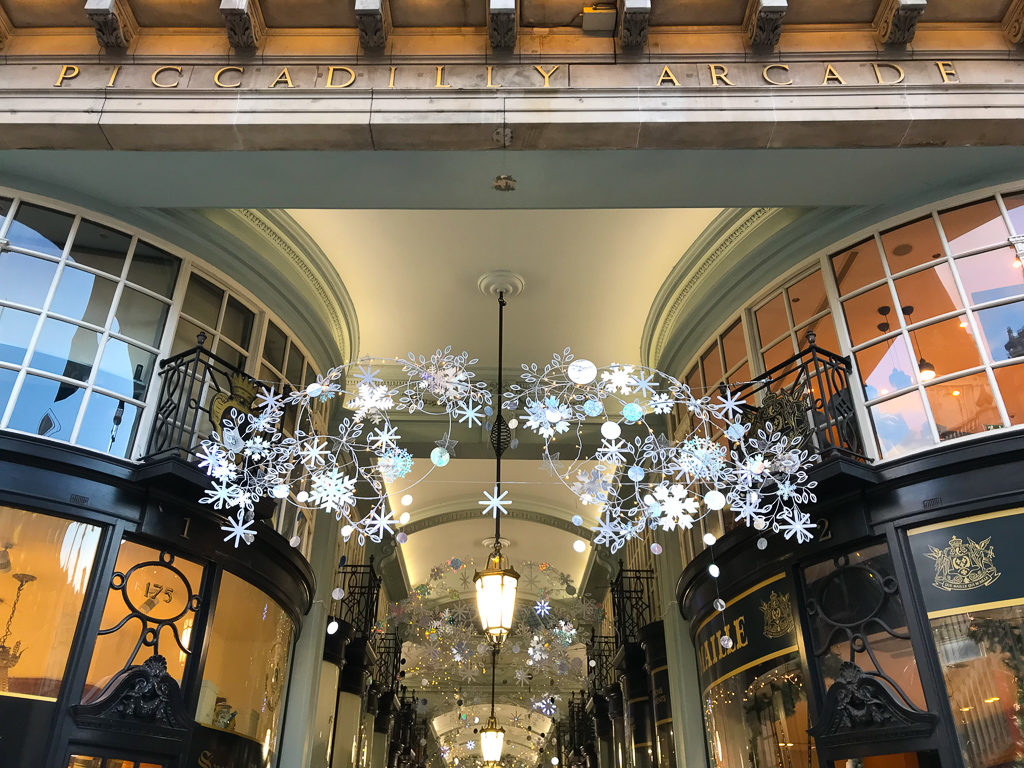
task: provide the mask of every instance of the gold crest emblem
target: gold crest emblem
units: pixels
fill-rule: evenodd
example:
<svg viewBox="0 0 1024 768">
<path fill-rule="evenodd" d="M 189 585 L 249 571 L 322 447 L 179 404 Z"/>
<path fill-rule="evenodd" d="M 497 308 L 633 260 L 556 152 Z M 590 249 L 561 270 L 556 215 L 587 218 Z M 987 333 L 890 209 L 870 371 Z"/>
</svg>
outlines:
<svg viewBox="0 0 1024 768">
<path fill-rule="evenodd" d="M 794 622 L 789 594 L 779 594 L 773 590 L 770 594 L 768 601 L 760 604 L 764 619 L 764 629 L 763 633 L 766 638 L 772 639 L 782 637 L 790 633 L 794 627 Z"/>
<path fill-rule="evenodd" d="M 950 539 L 948 546 L 941 550 L 932 546 L 926 556 L 935 561 L 935 571 L 934 586 L 945 591 L 965 591 L 991 585 L 1000 575 L 994 564 L 994 548 L 990 546 L 991 536 L 978 543 L 968 537 L 966 543 L 955 535 Z"/>
</svg>

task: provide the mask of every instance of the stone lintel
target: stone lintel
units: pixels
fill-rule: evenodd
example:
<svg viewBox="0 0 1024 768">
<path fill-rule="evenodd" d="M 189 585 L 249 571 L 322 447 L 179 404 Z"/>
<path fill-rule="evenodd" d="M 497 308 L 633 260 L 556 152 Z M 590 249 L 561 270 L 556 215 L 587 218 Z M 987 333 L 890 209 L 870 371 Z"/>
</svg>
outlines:
<svg viewBox="0 0 1024 768">
<path fill-rule="evenodd" d="M 779 44 L 782 28 L 782 20 L 788 9 L 788 0 L 748 0 L 743 25 L 744 33 L 753 48 L 763 50 L 772 50 Z"/>
<path fill-rule="evenodd" d="M 647 44 L 651 10 L 651 0 L 619 0 L 619 42 L 623 48 L 642 48 Z"/>
<path fill-rule="evenodd" d="M 139 32 L 139 25 L 127 0 L 86 0 L 85 11 L 94 27 L 98 42 L 106 50 L 125 51 Z"/>
<path fill-rule="evenodd" d="M 1020 45 L 1024 44 L 1024 0 L 1013 0 L 1008 9 L 1002 21 L 1002 28 L 1009 42 L 1015 45 Z"/>
<path fill-rule="evenodd" d="M 516 0 L 488 0 L 488 31 L 491 48 L 510 50 L 515 47 L 517 37 L 518 17 L 516 5 Z"/>
<path fill-rule="evenodd" d="M 912 42 L 916 31 L 917 22 L 927 5 L 927 0 L 882 0 L 873 22 L 873 26 L 878 40 L 885 45 L 904 46 Z"/>
<path fill-rule="evenodd" d="M 355 11 L 360 42 L 363 49 L 370 51 L 380 51 L 384 49 L 390 30 L 390 15 L 387 0 L 355 0 Z"/>
<path fill-rule="evenodd" d="M 266 31 L 266 26 L 260 5 L 258 0 L 221 0 L 220 10 L 225 22 L 225 26 L 230 45 L 237 51 L 252 51 L 258 46 Z"/>
<path fill-rule="evenodd" d="M 10 38 L 13 33 L 14 29 L 2 6 L 0 6 L 0 49 L 4 46 L 5 42 Z"/>
</svg>

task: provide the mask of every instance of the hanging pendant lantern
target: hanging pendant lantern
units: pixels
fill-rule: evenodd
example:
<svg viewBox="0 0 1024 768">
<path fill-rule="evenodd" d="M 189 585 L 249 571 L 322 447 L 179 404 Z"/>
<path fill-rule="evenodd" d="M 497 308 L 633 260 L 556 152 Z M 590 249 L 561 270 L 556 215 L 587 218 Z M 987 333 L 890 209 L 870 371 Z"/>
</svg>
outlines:
<svg viewBox="0 0 1024 768">
<path fill-rule="evenodd" d="M 474 581 L 476 585 L 477 607 L 482 627 L 493 645 L 499 645 L 505 640 L 512 626 L 516 605 L 517 586 L 520 575 L 509 563 L 507 558 L 502 554 L 500 541 L 496 541 L 494 549 L 488 557 L 487 568 L 474 574 Z"/>
<path fill-rule="evenodd" d="M 486 727 L 479 732 L 481 751 L 485 765 L 490 764 L 496 764 L 501 760 L 505 733 L 504 729 L 498 727 L 495 717 L 491 716 L 488 721 Z"/>
</svg>

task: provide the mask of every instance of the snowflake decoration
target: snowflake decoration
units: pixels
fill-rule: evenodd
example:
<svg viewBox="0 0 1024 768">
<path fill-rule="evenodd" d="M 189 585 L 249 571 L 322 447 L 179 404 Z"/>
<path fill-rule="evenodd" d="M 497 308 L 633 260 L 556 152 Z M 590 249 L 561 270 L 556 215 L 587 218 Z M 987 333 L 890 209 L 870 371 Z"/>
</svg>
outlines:
<svg viewBox="0 0 1024 768">
<path fill-rule="evenodd" d="M 250 527 L 254 525 L 254 520 L 245 520 L 244 512 L 238 512 L 236 518 L 229 518 L 227 526 L 221 526 L 221 530 L 229 533 L 224 539 L 225 542 L 233 539 L 235 549 L 242 540 L 247 544 L 251 544 L 255 537 L 255 531 Z"/>
<path fill-rule="evenodd" d="M 507 515 L 508 513 L 507 507 L 512 503 L 507 500 L 508 491 L 501 491 L 500 494 L 496 485 L 492 493 L 484 492 L 484 500 L 478 502 L 478 504 L 484 507 L 482 514 L 491 514 L 496 518 L 499 513 Z"/>
<path fill-rule="evenodd" d="M 548 616 L 551 612 L 551 607 L 550 602 L 546 599 L 542 599 L 537 601 L 534 607 L 535 614 L 542 618 Z"/>
</svg>

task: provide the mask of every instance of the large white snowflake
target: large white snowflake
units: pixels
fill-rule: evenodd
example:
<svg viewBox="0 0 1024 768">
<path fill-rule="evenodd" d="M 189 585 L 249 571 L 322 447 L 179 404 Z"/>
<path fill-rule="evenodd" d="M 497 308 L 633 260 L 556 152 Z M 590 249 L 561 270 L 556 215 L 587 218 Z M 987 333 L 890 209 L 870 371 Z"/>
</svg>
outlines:
<svg viewBox="0 0 1024 768">
<path fill-rule="evenodd" d="M 607 390 L 611 392 L 617 392 L 623 395 L 629 395 L 636 383 L 635 377 L 633 376 L 634 366 L 630 365 L 625 365 L 621 366 L 613 363 L 608 371 L 601 372 L 601 378 L 605 383 Z"/>
<path fill-rule="evenodd" d="M 355 503 L 355 478 L 342 474 L 336 466 L 313 475 L 311 497 L 315 504 L 322 507 L 325 512 L 334 512 L 346 509 Z"/>
<path fill-rule="evenodd" d="M 221 530 L 227 532 L 228 535 L 223 539 L 226 542 L 233 539 L 235 549 L 242 540 L 247 544 L 251 544 L 255 536 L 255 531 L 252 527 L 254 524 L 254 520 L 246 520 L 243 512 L 239 511 L 235 517 L 228 517 L 228 525 L 221 526 Z"/>
<path fill-rule="evenodd" d="M 508 515 L 507 507 L 512 503 L 506 499 L 509 493 L 507 490 L 499 492 L 496 485 L 491 493 L 484 491 L 485 499 L 477 503 L 484 507 L 481 514 L 492 514 L 495 518 L 500 513 Z"/>
</svg>

